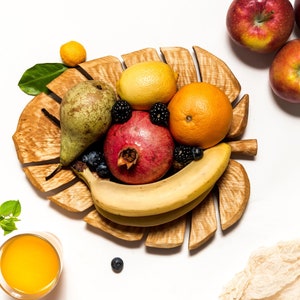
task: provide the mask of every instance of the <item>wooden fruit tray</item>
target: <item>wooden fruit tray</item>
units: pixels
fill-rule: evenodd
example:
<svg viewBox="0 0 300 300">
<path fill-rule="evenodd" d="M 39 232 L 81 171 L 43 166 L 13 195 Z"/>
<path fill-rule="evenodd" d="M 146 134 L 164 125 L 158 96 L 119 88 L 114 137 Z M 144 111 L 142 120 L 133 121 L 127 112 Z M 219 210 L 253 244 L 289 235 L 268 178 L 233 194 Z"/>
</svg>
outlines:
<svg viewBox="0 0 300 300">
<path fill-rule="evenodd" d="M 81 64 L 76 68 L 70 68 L 48 85 L 49 94 L 42 93 L 32 99 L 24 109 L 21 115 L 13 138 L 18 158 L 27 177 L 33 186 L 42 193 L 44 197 L 71 212 L 84 214 L 83 220 L 88 224 L 118 239 L 129 241 L 144 241 L 147 247 L 162 248 L 172 248 L 180 246 L 184 243 L 187 228 L 189 229 L 188 244 L 188 249 L 193 250 L 198 248 L 209 240 L 216 233 L 218 216 L 220 220 L 221 228 L 223 232 L 239 220 L 245 211 L 250 195 L 250 182 L 244 167 L 233 157 L 254 157 L 257 153 L 257 139 L 243 140 L 241 139 L 247 125 L 249 104 L 249 96 L 246 94 L 240 97 L 241 86 L 229 67 L 221 60 L 212 54 L 197 46 L 193 46 L 193 53 L 183 47 L 160 47 L 160 54 L 155 48 L 148 48 L 121 55 L 123 62 L 113 56 L 108 56 L 85 62 Z M 226 170 L 217 183 L 214 189 L 200 205 L 184 216 L 174 221 L 158 226 L 147 228 L 133 227 L 116 224 L 106 219 L 95 210 L 90 192 L 85 184 L 75 176 L 71 170 L 65 168 L 49 180 L 44 180 L 56 167 L 59 160 L 60 146 L 60 128 L 51 121 L 41 110 L 46 109 L 51 115 L 59 119 L 60 102 L 66 91 L 79 82 L 90 79 L 109 81 L 114 87 L 124 68 L 141 61 L 164 60 L 179 74 L 178 83 L 178 88 L 192 82 L 203 81 L 215 84 L 225 92 L 234 106 L 233 113 L 233 123 L 225 141 L 231 145 L 232 155 Z"/>
</svg>

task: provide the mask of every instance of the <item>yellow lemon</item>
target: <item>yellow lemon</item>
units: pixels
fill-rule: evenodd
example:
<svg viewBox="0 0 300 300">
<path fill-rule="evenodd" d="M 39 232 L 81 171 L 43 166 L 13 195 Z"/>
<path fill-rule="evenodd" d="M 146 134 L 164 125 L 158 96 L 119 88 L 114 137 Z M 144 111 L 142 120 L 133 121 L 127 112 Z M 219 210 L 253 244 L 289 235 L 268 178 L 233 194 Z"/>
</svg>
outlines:
<svg viewBox="0 0 300 300">
<path fill-rule="evenodd" d="M 86 59 L 86 51 L 83 45 L 78 42 L 74 41 L 69 41 L 61 46 L 60 49 L 60 55 L 63 62 L 66 66 L 73 67 L 77 66 L 78 64 L 83 63 Z"/>
<path fill-rule="evenodd" d="M 140 110 L 149 110 L 154 103 L 158 102 L 167 103 L 173 97 L 177 90 L 177 82 L 178 74 L 166 63 L 159 61 L 147 61 L 134 64 L 123 71 L 116 85 L 117 92 L 120 97 L 131 105 L 133 109 Z"/>
</svg>

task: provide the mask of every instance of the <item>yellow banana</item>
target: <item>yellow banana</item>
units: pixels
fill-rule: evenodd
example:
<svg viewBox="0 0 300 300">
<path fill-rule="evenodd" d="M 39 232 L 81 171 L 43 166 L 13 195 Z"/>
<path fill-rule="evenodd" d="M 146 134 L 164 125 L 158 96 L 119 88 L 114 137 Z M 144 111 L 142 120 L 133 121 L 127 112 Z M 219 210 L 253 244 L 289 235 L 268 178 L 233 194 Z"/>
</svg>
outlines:
<svg viewBox="0 0 300 300">
<path fill-rule="evenodd" d="M 155 215 L 165 213 L 179 208 L 189 203 L 213 186 L 223 173 L 227 166 L 230 158 L 231 148 L 227 143 L 222 143 L 205 150 L 202 160 L 193 161 L 174 175 L 153 183 L 138 185 L 130 185 L 117 183 L 95 177 L 87 167 L 80 171 L 77 167 L 73 167 L 76 174 L 86 182 L 91 192 L 95 206 L 102 210 L 112 214 L 131 217 L 141 217 Z"/>
<path fill-rule="evenodd" d="M 170 222 L 182 216 L 192 210 L 206 198 L 206 197 L 211 191 L 213 187 L 212 187 L 206 191 L 194 200 L 185 205 L 174 210 L 168 212 L 155 215 L 144 216 L 134 217 L 123 216 L 110 213 L 100 208 L 95 205 L 97 211 L 106 218 L 110 220 L 115 223 L 128 226 L 145 227 L 155 226 Z"/>
</svg>

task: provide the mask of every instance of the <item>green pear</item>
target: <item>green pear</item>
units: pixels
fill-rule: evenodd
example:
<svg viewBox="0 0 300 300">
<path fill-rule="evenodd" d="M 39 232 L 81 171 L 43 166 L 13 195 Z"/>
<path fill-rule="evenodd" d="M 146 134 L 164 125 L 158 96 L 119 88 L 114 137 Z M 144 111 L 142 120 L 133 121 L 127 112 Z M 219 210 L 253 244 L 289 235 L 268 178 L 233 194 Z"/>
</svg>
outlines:
<svg viewBox="0 0 300 300">
<path fill-rule="evenodd" d="M 95 142 L 105 134 L 112 122 L 111 111 L 113 105 L 117 99 L 117 96 L 113 88 L 106 82 L 94 80 L 88 80 L 75 85 L 69 90 L 62 99 L 60 110 L 61 142 L 60 157 L 60 164 L 63 166 L 67 166 L 85 151 L 91 144 Z"/>
</svg>

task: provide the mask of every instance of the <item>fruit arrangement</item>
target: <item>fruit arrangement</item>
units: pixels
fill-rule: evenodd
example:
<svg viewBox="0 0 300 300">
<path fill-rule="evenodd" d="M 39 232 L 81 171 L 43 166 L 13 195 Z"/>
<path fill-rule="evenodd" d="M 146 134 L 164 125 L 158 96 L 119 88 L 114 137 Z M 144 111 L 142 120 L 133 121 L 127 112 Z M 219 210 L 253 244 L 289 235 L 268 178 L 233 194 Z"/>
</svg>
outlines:
<svg viewBox="0 0 300 300">
<path fill-rule="evenodd" d="M 167 248 L 177 247 L 183 243 L 186 226 L 190 220 L 189 250 L 195 249 L 207 241 L 215 232 L 217 228 L 214 189 L 218 189 L 219 212 L 222 230 L 226 230 L 240 219 L 247 205 L 250 193 L 250 184 L 246 171 L 240 163 L 233 159 L 234 156 L 255 156 L 257 151 L 257 140 L 240 140 L 247 125 L 249 98 L 247 94 L 239 98 L 241 87 L 234 75 L 225 63 L 202 48 L 194 46 L 193 50 L 197 60 L 197 67 L 189 50 L 180 47 L 160 48 L 161 52 L 167 64 L 179 77 L 175 76 L 178 89 L 199 82 L 197 72 L 200 71 L 201 82 L 217 87 L 230 103 L 229 117 L 231 126 L 227 125 L 226 134 L 222 133 L 216 137 L 215 143 L 204 149 L 180 144 L 177 148 L 172 139 L 167 138 L 166 118 L 161 117 L 167 113 L 162 104 L 171 100 L 163 95 L 153 103 L 148 102 L 144 107 L 137 106 L 120 84 L 120 79 L 130 67 L 142 62 L 159 62 L 163 60 L 154 48 L 148 48 L 122 55 L 126 67 L 124 71 L 121 63 L 116 57 L 108 56 L 82 63 L 78 67 L 68 69 L 47 85 L 51 94 L 39 93 L 24 109 L 20 117 L 17 129 L 13 137 L 18 157 L 30 182 L 50 200 L 69 211 L 76 212 L 88 212 L 83 221 L 118 238 L 130 241 L 140 240 L 147 235 L 145 243 L 148 247 Z M 101 135 L 94 135 L 84 146 L 91 145 L 105 133 L 104 155 L 110 171 L 120 182 L 100 178 L 108 175 L 101 155 L 95 152 L 85 153 L 78 147 L 74 147 L 80 152 L 70 155 L 70 148 L 66 151 L 61 145 L 64 136 L 74 125 L 66 126 L 63 116 L 67 119 L 70 112 L 69 103 L 74 108 L 74 99 L 65 101 L 66 95 L 72 93 L 73 88 L 92 82 L 91 95 L 99 93 L 106 101 L 107 117 L 95 131 Z M 122 163 L 128 170 L 135 161 L 135 156 L 145 157 L 145 148 L 149 149 L 155 146 L 151 126 L 155 126 L 155 132 L 166 145 L 157 145 L 154 152 L 163 151 L 157 156 L 163 160 L 156 162 L 161 173 L 152 178 L 147 175 L 143 164 L 136 175 L 120 177 L 117 166 L 120 158 L 117 154 L 122 153 Z M 125 130 L 127 143 L 125 149 L 118 136 L 121 127 L 131 122 L 130 128 L 144 127 L 148 129 L 149 141 L 138 149 L 133 149 L 127 129 Z M 184 151 L 190 162 L 174 174 L 168 175 L 171 163 L 167 158 L 171 156 L 164 149 L 169 149 L 173 153 Z M 109 88 L 109 97 L 103 96 L 107 90 L 104 84 L 108 84 L 126 99 L 127 103 L 114 98 L 113 93 Z M 99 169 L 96 173 L 86 165 L 94 163 L 96 155 Z M 145 182 L 127 182 L 128 178 L 140 178 L 145 174 Z M 122 119 L 120 124 L 111 124 L 110 116 L 118 117 Z M 118 115 L 113 109 L 116 102 L 125 113 Z M 88 138 L 93 130 L 94 125 L 83 132 Z M 80 128 L 75 129 L 74 137 L 84 126 L 77 119 L 76 124 L 80 123 Z M 125 109 L 128 103 L 135 109 L 131 112 Z M 81 159 L 72 164 L 73 159 L 83 153 Z M 163 124 L 154 125 L 150 116 Z M 159 114 L 149 114 L 150 108 Z M 68 154 L 62 161 L 62 151 Z M 149 164 L 152 158 L 143 158 Z M 126 113 L 130 114 L 127 121 Z M 67 141 L 71 146 L 73 141 Z"/>
</svg>

